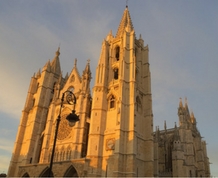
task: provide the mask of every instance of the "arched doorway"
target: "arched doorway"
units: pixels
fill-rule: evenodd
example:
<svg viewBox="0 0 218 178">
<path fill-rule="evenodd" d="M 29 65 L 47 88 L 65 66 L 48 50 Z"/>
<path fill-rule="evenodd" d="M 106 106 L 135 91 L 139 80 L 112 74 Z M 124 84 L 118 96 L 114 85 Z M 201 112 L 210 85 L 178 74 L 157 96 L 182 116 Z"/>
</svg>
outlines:
<svg viewBox="0 0 218 178">
<path fill-rule="evenodd" d="M 30 177 L 28 173 L 27 172 L 21 177 Z"/>
<path fill-rule="evenodd" d="M 79 177 L 77 172 L 75 168 L 74 168 L 72 164 L 66 171 L 64 175 L 64 177 Z"/>
<path fill-rule="evenodd" d="M 51 176 L 49 174 L 49 167 L 46 167 L 41 173 L 39 176 L 39 177 L 54 177 L 53 174 L 53 172 L 51 172 Z"/>
</svg>

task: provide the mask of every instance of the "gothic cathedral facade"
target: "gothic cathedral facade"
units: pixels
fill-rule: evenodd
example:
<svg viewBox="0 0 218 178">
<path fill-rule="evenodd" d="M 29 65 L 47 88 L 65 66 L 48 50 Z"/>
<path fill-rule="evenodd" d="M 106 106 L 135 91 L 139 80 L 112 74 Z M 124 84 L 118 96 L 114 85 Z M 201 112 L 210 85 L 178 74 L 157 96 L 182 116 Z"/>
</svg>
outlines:
<svg viewBox="0 0 218 178">
<path fill-rule="evenodd" d="M 56 120 L 61 108 L 61 120 L 57 136 L 57 141 L 54 154 L 52 174 L 56 177 L 146 177 L 161 176 L 161 171 L 166 172 L 162 164 L 161 149 L 162 137 L 160 131 L 153 132 L 153 120 L 151 86 L 151 79 L 149 67 L 148 46 L 144 46 L 144 42 L 141 36 L 136 37 L 131 18 L 127 7 L 126 6 L 115 37 L 111 31 L 103 41 L 99 61 L 96 70 L 95 82 L 92 94 L 90 88 L 91 74 L 89 60 L 87 63 L 81 76 L 77 68 L 77 60 L 75 60 L 73 68 L 70 75 L 62 76 L 59 58 L 60 54 L 60 49 L 58 49 L 53 60 L 46 63 L 42 70 L 32 76 L 25 105 L 22 114 L 15 144 L 8 172 L 8 176 L 31 177 L 35 176 L 40 177 L 48 176 L 55 130 Z M 69 126 L 66 117 L 74 107 L 66 102 L 63 103 L 64 107 L 61 107 L 61 95 L 68 90 L 72 91 L 78 100 L 75 109 L 80 119 L 73 128 Z"/>
</svg>

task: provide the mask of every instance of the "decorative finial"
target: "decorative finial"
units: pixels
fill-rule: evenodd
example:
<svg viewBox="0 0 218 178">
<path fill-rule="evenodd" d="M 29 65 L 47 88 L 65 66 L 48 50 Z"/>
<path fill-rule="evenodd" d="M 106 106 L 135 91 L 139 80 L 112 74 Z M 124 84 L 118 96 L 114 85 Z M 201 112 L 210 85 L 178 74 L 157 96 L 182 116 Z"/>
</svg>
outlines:
<svg viewBox="0 0 218 178">
<path fill-rule="evenodd" d="M 194 114 L 192 108 L 191 110 L 191 116 L 190 114 L 191 118 L 194 118 Z"/>
<path fill-rule="evenodd" d="M 182 107 L 183 107 L 182 100 L 181 96 L 180 99 L 179 106 Z"/>
<path fill-rule="evenodd" d="M 77 65 L 77 58 L 75 58 L 74 65 L 75 68 Z"/>
<path fill-rule="evenodd" d="M 186 98 L 185 96 L 185 105 L 188 106 L 187 96 Z"/>
<path fill-rule="evenodd" d="M 167 129 L 166 120 L 164 122 L 164 129 L 166 130 Z"/>
<path fill-rule="evenodd" d="M 56 52 L 56 53 L 57 58 L 60 54 L 60 46 L 59 46 L 57 51 Z"/>
<path fill-rule="evenodd" d="M 128 8 L 128 0 L 126 0 L 126 8 Z"/>
<path fill-rule="evenodd" d="M 90 64 L 90 59 L 89 60 L 88 58 L 87 63 Z"/>
</svg>

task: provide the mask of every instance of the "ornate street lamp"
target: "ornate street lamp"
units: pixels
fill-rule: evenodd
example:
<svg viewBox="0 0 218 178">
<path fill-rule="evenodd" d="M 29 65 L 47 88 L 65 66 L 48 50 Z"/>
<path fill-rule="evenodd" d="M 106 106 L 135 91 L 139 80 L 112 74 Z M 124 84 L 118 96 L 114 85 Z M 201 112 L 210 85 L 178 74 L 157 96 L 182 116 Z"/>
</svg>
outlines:
<svg viewBox="0 0 218 178">
<path fill-rule="evenodd" d="M 54 140 L 53 145 L 51 158 L 50 163 L 49 173 L 49 177 L 53 177 L 52 172 L 53 161 L 55 149 L 57 137 L 59 125 L 61 118 L 61 113 L 63 105 L 63 104 L 65 97 L 65 93 L 66 95 L 66 100 L 68 104 L 73 105 L 74 105 L 73 108 L 72 113 L 71 113 L 65 118 L 69 121 L 69 125 L 72 127 L 74 126 L 77 121 L 79 121 L 79 116 L 75 114 L 76 97 L 73 93 L 73 92 L 68 90 L 66 91 L 62 94 L 62 95 L 60 108 L 58 117 L 56 121 L 57 121 L 55 131 Z"/>
</svg>

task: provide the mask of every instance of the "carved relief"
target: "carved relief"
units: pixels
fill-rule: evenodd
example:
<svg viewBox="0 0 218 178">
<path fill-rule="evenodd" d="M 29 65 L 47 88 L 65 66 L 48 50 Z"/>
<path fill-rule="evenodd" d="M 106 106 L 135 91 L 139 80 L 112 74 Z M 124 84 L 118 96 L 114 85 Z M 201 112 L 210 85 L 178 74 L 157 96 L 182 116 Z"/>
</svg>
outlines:
<svg viewBox="0 0 218 178">
<path fill-rule="evenodd" d="M 106 142 L 106 151 L 110 150 L 114 150 L 115 148 L 115 138 L 109 138 L 111 139 L 107 139 Z"/>
</svg>

